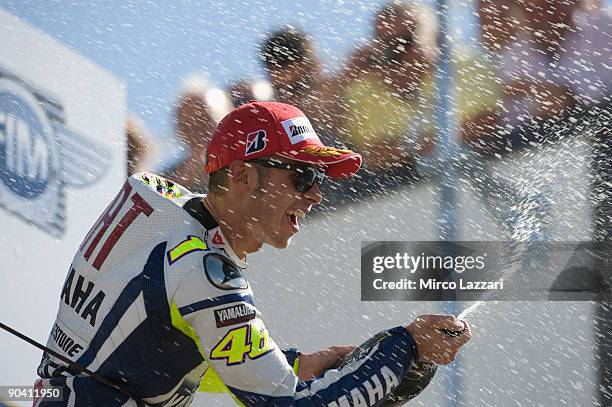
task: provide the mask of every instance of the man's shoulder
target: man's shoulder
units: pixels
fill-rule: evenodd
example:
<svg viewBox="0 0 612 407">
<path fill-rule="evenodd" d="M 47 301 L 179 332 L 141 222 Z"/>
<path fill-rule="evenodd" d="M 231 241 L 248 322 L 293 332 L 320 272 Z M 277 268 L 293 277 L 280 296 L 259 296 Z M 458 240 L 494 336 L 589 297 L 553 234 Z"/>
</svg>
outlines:
<svg viewBox="0 0 612 407">
<path fill-rule="evenodd" d="M 203 270 L 205 276 L 209 283 L 221 290 L 242 290 L 248 288 L 248 283 L 242 269 L 221 249 L 216 248 L 209 253 L 202 256 Z"/>
<path fill-rule="evenodd" d="M 203 227 L 199 227 L 192 225 L 181 225 L 175 229 L 172 233 L 165 236 L 167 244 L 167 258 L 169 266 L 178 267 L 189 264 L 202 263 L 209 256 L 222 259 L 235 267 L 240 268 L 232 258 L 230 254 L 222 247 L 217 246 L 212 243 L 207 230 Z"/>
<path fill-rule="evenodd" d="M 180 233 L 169 238 L 167 248 L 167 261 L 169 268 L 169 274 L 193 274 L 191 278 L 196 279 L 192 283 L 202 283 L 218 290 L 236 290 L 249 288 L 243 273 L 243 269 L 224 248 L 211 244 L 210 239 L 206 239 L 206 235 L 186 234 L 180 235 Z"/>
<path fill-rule="evenodd" d="M 194 196 L 189 190 L 172 180 L 154 173 L 145 172 L 142 172 L 131 175 L 128 179 L 129 184 L 141 192 L 160 199 L 171 202 L 179 206 L 183 205 L 185 201 Z"/>
<path fill-rule="evenodd" d="M 155 208 L 168 216 L 167 222 L 159 219 L 160 229 L 152 228 L 146 232 L 156 242 L 165 244 L 164 260 L 166 271 L 166 281 L 169 291 L 173 292 L 181 286 L 205 296 L 214 296 L 229 290 L 241 290 L 249 288 L 242 271 L 247 266 L 231 250 L 217 222 L 208 222 L 206 216 L 198 216 L 202 212 L 195 209 L 194 198 L 203 198 L 203 195 L 195 195 L 175 182 L 155 174 L 147 173 L 138 173 L 129 178 L 129 182 L 148 200 L 155 202 Z"/>
<path fill-rule="evenodd" d="M 216 306 L 227 301 L 235 302 L 251 297 L 252 291 L 242 269 L 233 261 L 231 257 L 221 249 L 213 247 L 208 247 L 193 252 L 175 261 L 169 268 L 167 274 L 168 278 L 181 278 L 172 294 L 172 301 L 176 303 L 181 311 L 185 315 Z"/>
</svg>

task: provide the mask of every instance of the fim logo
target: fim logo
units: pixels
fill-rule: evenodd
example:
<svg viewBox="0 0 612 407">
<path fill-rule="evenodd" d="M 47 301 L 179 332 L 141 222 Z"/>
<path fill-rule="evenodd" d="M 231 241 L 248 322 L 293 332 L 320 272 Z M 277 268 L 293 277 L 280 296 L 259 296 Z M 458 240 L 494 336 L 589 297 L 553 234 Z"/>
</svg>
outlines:
<svg viewBox="0 0 612 407">
<path fill-rule="evenodd" d="M 56 101 L 41 90 L 35 89 L 11 74 L 0 70 L 0 207 L 54 236 L 61 236 L 65 229 L 65 186 L 83 187 L 96 181 L 105 171 L 110 163 L 110 153 L 106 150 L 65 127 L 63 107 Z"/>
</svg>

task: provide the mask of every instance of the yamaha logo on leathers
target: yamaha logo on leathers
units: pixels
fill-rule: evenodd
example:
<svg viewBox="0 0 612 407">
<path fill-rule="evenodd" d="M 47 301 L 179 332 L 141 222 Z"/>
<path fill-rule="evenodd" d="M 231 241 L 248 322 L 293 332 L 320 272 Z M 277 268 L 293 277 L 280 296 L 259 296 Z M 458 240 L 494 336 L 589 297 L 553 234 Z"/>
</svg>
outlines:
<svg viewBox="0 0 612 407">
<path fill-rule="evenodd" d="M 246 322 L 256 318 L 256 312 L 254 308 L 252 308 L 246 304 L 239 304 L 236 305 L 217 310 L 214 311 L 215 319 L 217 327 L 222 327 L 234 325 L 240 323 Z"/>
</svg>

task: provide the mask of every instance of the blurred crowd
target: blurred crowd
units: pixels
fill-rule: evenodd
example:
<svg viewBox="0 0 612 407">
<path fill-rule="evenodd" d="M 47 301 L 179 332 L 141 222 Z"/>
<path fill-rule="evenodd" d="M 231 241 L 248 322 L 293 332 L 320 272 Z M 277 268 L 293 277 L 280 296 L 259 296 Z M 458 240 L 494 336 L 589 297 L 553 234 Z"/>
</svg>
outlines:
<svg viewBox="0 0 612 407">
<path fill-rule="evenodd" d="M 372 37 L 356 48 L 334 75 L 327 74 L 308 33 L 289 26 L 270 33 L 259 45 L 259 55 L 268 79 L 242 78 L 224 90 L 207 78 L 195 76 L 184 79 L 175 102 L 175 131 L 180 144 L 175 151 L 160 153 L 158 145 L 135 119 L 127 124 L 129 171 L 154 170 L 197 192 L 206 192 L 203 166 L 206 144 L 215 126 L 231 108 L 251 100 L 274 100 L 296 105 L 309 117 L 323 142 L 354 149 L 364 155 L 364 169 L 349 183 L 330 183 L 326 192 L 328 205 L 341 205 L 367 195 L 385 193 L 420 179 L 418 161 L 435 153 L 440 132 L 436 113 L 437 71 L 440 60 L 438 17 L 433 10 L 417 2 L 391 1 L 377 11 L 372 21 Z M 612 15 L 596 0 L 475 0 L 480 29 L 479 48 L 467 47 L 451 39 L 451 62 L 454 70 L 452 96 L 460 146 L 484 157 L 496 158 L 540 143 L 547 139 L 546 124 L 563 120 L 578 109 L 609 102 L 612 79 Z"/>
</svg>

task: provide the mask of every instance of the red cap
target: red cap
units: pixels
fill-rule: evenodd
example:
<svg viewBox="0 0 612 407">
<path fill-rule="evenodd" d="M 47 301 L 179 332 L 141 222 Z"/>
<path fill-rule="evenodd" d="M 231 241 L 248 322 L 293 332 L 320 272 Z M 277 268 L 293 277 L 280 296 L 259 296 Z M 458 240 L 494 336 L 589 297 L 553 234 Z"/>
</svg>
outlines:
<svg viewBox="0 0 612 407">
<path fill-rule="evenodd" d="M 275 155 L 295 161 L 326 167 L 326 175 L 333 177 L 346 178 L 357 172 L 362 162 L 361 155 L 350 150 L 324 146 L 320 140 L 307 117 L 296 107 L 284 103 L 251 101 L 237 108 L 224 117 L 217 127 L 209 143 L 207 151 L 206 171 L 209 174 L 228 166 L 234 160 L 246 161 L 267 156 Z"/>
</svg>

